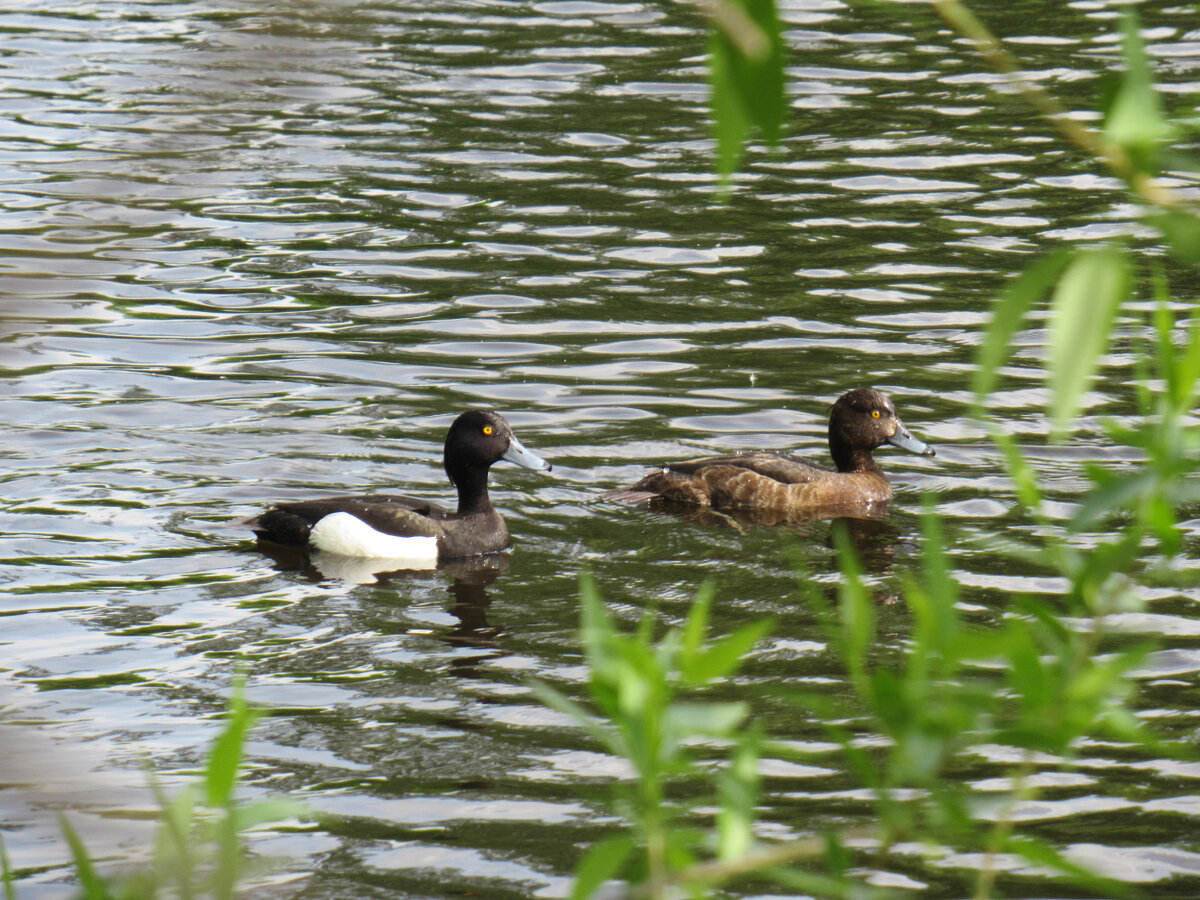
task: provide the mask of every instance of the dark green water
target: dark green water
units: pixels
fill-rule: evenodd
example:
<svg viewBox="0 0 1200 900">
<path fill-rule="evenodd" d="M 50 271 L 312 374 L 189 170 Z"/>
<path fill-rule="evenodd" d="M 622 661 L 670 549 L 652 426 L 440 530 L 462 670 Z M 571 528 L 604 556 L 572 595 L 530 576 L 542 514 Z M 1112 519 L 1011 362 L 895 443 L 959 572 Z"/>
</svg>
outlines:
<svg viewBox="0 0 1200 900">
<path fill-rule="evenodd" d="M 836 580 L 828 523 L 742 530 L 611 505 L 598 496 L 668 457 L 752 447 L 794 448 L 824 459 L 824 411 L 843 389 L 868 383 L 889 391 L 909 428 L 938 448 L 936 460 L 881 452 L 898 492 L 889 519 L 863 527 L 858 540 L 883 598 L 914 564 L 922 494 L 945 516 L 950 551 L 973 618 L 999 622 L 1014 591 L 1056 595 L 1062 583 L 980 550 L 977 539 L 1028 533 L 995 452 L 967 413 L 974 352 L 997 288 L 1043 248 L 1137 231 L 1124 192 L 1061 147 L 920 9 L 804 0 L 785 4 L 793 119 L 777 152 L 755 148 L 728 204 L 718 202 L 706 126 L 703 33 L 685 5 L 624 2 L 50 2 L 0 3 L 0 259 L 3 461 L 0 470 L 0 824 L 23 898 L 69 896 L 70 870 L 55 816 L 64 808 L 96 853 L 116 861 L 145 853 L 151 799 L 139 764 L 148 757 L 171 786 L 192 771 L 216 729 L 236 657 L 252 661 L 251 699 L 275 709 L 251 744 L 250 792 L 284 792 L 339 818 L 256 834 L 256 851 L 285 858 L 262 897 L 561 897 L 582 848 L 614 827 L 601 799 L 619 768 L 531 696 L 529 677 L 578 690 L 577 574 L 589 566 L 625 621 L 652 603 L 673 620 L 706 576 L 717 579 L 719 629 L 770 613 L 780 624 L 729 692 L 743 695 L 842 678 L 791 569 L 797 551 L 822 585 Z M 554 461 L 553 477 L 500 465 L 492 481 L 516 548 L 488 585 L 452 574 L 389 578 L 267 559 L 226 522 L 280 499 L 376 488 L 446 498 L 439 448 L 453 414 L 478 405 L 501 409 L 527 445 Z M 1200 893 L 1200 766 L 1132 756 L 1116 745 L 1091 745 L 1073 773 L 1045 764 L 1042 797 L 1020 813 L 1035 833 L 1137 885 L 1139 897 L 1193 897 Z M 1032 458 L 1064 516 L 1083 488 L 1083 461 L 1135 465 L 1100 435 L 1099 417 L 1132 413 L 1128 349 L 1112 355 L 1070 443 L 1047 447 L 1037 330 L 1026 331 L 995 406 Z M 1117 3 L 1027 0 L 985 16 L 1072 106 L 1092 107 L 1097 73 L 1113 67 Z M 1200 593 L 1164 589 L 1112 627 L 1160 639 L 1137 708 L 1173 733 L 1188 733 L 1200 712 Z M 804 835 L 868 817 L 867 796 L 844 771 L 768 761 L 763 835 Z M 1152 50 L 1174 104 L 1200 89 L 1200 18 L 1188 3 L 1141 5 Z M 923 861 L 915 848 L 876 880 L 962 897 L 977 858 Z M 823 740 L 819 726 L 785 704 L 763 699 L 758 710 L 769 733 L 805 745 Z M 964 778 L 984 784 L 1003 773 L 1004 752 L 981 746 Z M 903 644 L 908 618 L 901 605 L 883 607 L 883 655 Z M 1060 896 L 1062 890 L 1030 872 L 1004 882 L 1012 897 Z M 1186 524 L 1194 559 L 1200 518 Z"/>
</svg>

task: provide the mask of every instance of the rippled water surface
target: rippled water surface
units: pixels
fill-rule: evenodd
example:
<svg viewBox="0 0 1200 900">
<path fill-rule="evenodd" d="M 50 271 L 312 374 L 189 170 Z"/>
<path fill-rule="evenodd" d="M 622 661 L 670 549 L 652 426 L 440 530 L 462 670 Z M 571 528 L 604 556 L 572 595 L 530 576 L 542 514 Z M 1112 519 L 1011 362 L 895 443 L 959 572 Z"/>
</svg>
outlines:
<svg viewBox="0 0 1200 900">
<path fill-rule="evenodd" d="M 1133 231 L 1125 194 L 1051 139 L 922 9 L 816 0 L 785 1 L 792 119 L 776 152 L 755 148 L 727 204 L 718 197 L 707 130 L 703 31 L 687 5 L 631 2 L 47 2 L 0 3 L 0 264 L 3 455 L 0 483 L 0 823 L 23 898 L 68 896 L 71 873 L 55 816 L 64 809 L 98 855 L 119 860 L 145 852 L 152 803 L 140 764 L 148 757 L 170 786 L 192 772 L 216 729 L 236 657 L 251 661 L 251 698 L 276 710 L 254 733 L 248 790 L 284 792 L 333 817 L 257 834 L 254 849 L 284 862 L 257 890 L 282 897 L 562 897 L 581 848 L 615 827 L 601 800 L 618 766 L 532 697 L 531 676 L 578 691 L 577 574 L 589 566 L 625 620 L 650 604 L 677 618 L 704 577 L 717 579 L 719 629 L 772 613 L 779 625 L 731 690 L 840 677 L 791 568 L 796 549 L 821 582 L 835 578 L 828 522 L 775 527 L 675 519 L 599 498 L 667 457 L 751 447 L 793 448 L 823 459 L 826 408 L 843 389 L 869 383 L 889 391 L 909 428 L 938 448 L 936 459 L 880 451 L 898 492 L 888 519 L 860 525 L 859 544 L 884 596 L 914 561 L 922 494 L 939 508 L 971 613 L 982 623 L 1001 617 L 1013 591 L 1055 594 L 1062 585 L 981 550 L 978 539 L 1026 531 L 996 453 L 967 415 L 973 355 L 998 286 L 1042 248 Z M 331 562 L 266 557 L 228 522 L 280 499 L 377 488 L 447 498 L 440 443 L 455 412 L 480 405 L 502 409 L 526 444 L 554 461 L 551 477 L 501 464 L 491 479 L 516 549 L 489 570 L 389 577 Z M 1043 796 L 1020 813 L 1036 832 L 1160 898 L 1200 894 L 1198 765 L 1127 759 L 1119 746 L 1091 745 L 1071 775 L 1046 765 Z M 1115 67 L 1116 2 L 1017 0 L 987 17 L 1044 80 L 1080 109 L 1093 106 L 1097 73 Z M 1078 497 L 1083 460 L 1133 465 L 1100 437 L 1095 418 L 1132 412 L 1127 357 L 1113 356 L 1072 442 L 1047 448 L 1036 332 L 1027 332 L 996 404 L 1062 504 Z M 1200 713 L 1197 594 L 1163 590 L 1120 626 L 1161 639 L 1137 705 L 1168 729 L 1186 733 Z M 858 822 L 870 808 L 846 772 L 769 762 L 763 832 L 782 837 Z M 1170 104 L 1200 89 L 1200 17 L 1188 3 L 1141 5 Z M 911 866 L 886 878 L 960 897 L 971 858 L 925 863 L 914 847 Z M 766 730 L 797 743 L 821 740 L 821 728 L 784 704 L 762 705 Z M 1001 752 L 982 748 L 966 778 L 983 785 L 1003 772 Z M 1028 872 L 1006 884 L 1011 895 L 1039 897 L 1058 891 Z M 906 616 L 899 605 L 883 609 L 887 650 L 903 641 Z"/>
</svg>

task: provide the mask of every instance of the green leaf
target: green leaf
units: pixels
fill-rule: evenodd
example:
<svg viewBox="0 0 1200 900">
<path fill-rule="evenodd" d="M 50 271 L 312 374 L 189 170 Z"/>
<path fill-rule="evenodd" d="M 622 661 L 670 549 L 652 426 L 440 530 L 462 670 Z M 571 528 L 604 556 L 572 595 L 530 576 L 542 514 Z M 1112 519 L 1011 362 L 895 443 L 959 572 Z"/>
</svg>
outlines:
<svg viewBox="0 0 1200 900">
<path fill-rule="evenodd" d="M 924 648 L 926 652 L 935 651 L 948 660 L 954 657 L 959 622 L 956 607 L 958 600 L 958 586 L 951 573 L 941 526 L 941 520 L 936 512 L 931 498 L 926 497 L 921 521 L 922 541 L 922 564 L 928 601 L 925 605 L 926 618 L 919 622 L 923 632 L 923 636 L 931 646 Z"/>
<path fill-rule="evenodd" d="M 894 738 L 899 738 L 908 727 L 912 718 L 916 713 L 909 701 L 908 682 L 903 680 L 903 676 L 888 669 L 878 668 L 870 674 L 870 688 L 862 697 L 878 720 L 883 731 Z"/>
<path fill-rule="evenodd" d="M 1176 330 L 1174 318 L 1169 310 L 1170 294 L 1169 288 L 1161 274 L 1155 281 L 1158 304 L 1156 308 L 1155 321 L 1160 348 L 1159 365 L 1167 379 L 1172 410 L 1172 415 L 1179 417 L 1189 413 L 1193 405 L 1200 373 L 1200 317 L 1194 317 L 1186 332 L 1186 346 L 1181 354 L 1176 348 L 1172 340 Z M 1200 234 L 1197 239 L 1200 250 Z"/>
<path fill-rule="evenodd" d="M 1169 754 L 1177 758 L 1185 758 L 1191 755 L 1190 744 L 1183 747 L 1169 747 L 1148 730 L 1147 726 L 1127 707 L 1115 707 L 1105 711 L 1102 716 L 1101 724 L 1105 733 L 1122 741 L 1126 741 L 1132 744 L 1140 743 L 1148 749 Z"/>
<path fill-rule="evenodd" d="M 588 900 L 602 884 L 616 876 L 635 847 L 633 839 L 625 835 L 616 835 L 604 839 L 591 846 L 576 868 L 575 879 L 570 896 L 571 900 Z"/>
<path fill-rule="evenodd" d="M 614 718 L 618 719 L 627 718 L 637 719 L 656 708 L 660 692 L 655 690 L 662 682 L 661 676 L 656 678 L 653 673 L 648 673 L 638 666 L 638 661 L 624 656 L 617 671 L 618 713 Z"/>
<path fill-rule="evenodd" d="M 1127 6 L 1123 21 L 1123 53 L 1126 69 L 1124 78 L 1106 111 L 1105 130 L 1108 140 L 1126 150 L 1134 163 L 1141 171 L 1153 174 L 1158 166 L 1158 151 L 1160 146 L 1173 135 L 1174 130 L 1163 114 L 1151 67 L 1140 36 L 1138 18 Z"/>
<path fill-rule="evenodd" d="M 708 626 L 710 608 L 715 595 L 715 583 L 710 579 L 704 582 L 698 590 L 690 608 L 684 628 L 681 648 L 681 656 L 685 660 L 699 651 L 705 639 Z"/>
<path fill-rule="evenodd" d="M 1145 651 L 1139 648 L 1118 654 L 1098 664 L 1089 665 L 1076 675 L 1066 686 L 1065 699 L 1070 702 L 1087 706 L 1093 704 L 1102 699 L 1119 693 L 1130 686 L 1126 676 L 1145 660 Z"/>
<path fill-rule="evenodd" d="M 742 104 L 736 81 L 737 77 L 734 62 L 732 58 L 733 51 L 728 42 L 714 32 L 710 45 L 710 79 L 712 88 L 711 101 L 717 147 L 717 167 L 721 180 L 724 184 L 737 168 L 741 158 L 743 143 L 749 130 L 749 123 L 747 113 Z"/>
<path fill-rule="evenodd" d="M 616 704 L 615 689 L 619 676 L 618 634 L 614 623 L 605 606 L 591 571 L 584 570 L 580 574 L 581 622 L 580 627 L 580 637 L 589 669 L 591 690 L 594 698 L 609 715 L 615 714 Z"/>
<path fill-rule="evenodd" d="M 192 830 L 195 819 L 193 786 L 186 786 L 171 800 L 152 777 L 151 786 L 159 806 L 159 825 L 156 860 L 167 878 L 179 886 L 180 895 L 186 897 L 193 878 L 196 862 L 193 852 Z"/>
<path fill-rule="evenodd" d="M 680 740 L 699 735 L 715 737 L 726 737 L 734 733 L 748 717 L 749 707 L 746 702 L 736 701 L 734 702 L 677 702 L 666 708 L 664 716 L 664 724 Z"/>
<path fill-rule="evenodd" d="M 581 605 L 581 634 L 585 650 L 605 644 L 614 631 L 612 623 L 605 608 L 593 576 L 589 570 L 582 570 L 579 577 Z"/>
<path fill-rule="evenodd" d="M 601 746 L 618 755 L 624 755 L 625 748 L 617 736 L 616 732 L 577 703 L 553 688 L 541 682 L 533 681 L 529 684 L 535 694 L 545 705 L 574 719 L 576 723 L 591 735 Z"/>
<path fill-rule="evenodd" d="M 1176 557 L 1182 550 L 1183 534 L 1177 523 L 1175 509 L 1171 501 L 1161 494 L 1151 497 L 1145 508 L 1145 518 L 1159 541 L 1162 553 L 1168 558 Z"/>
<path fill-rule="evenodd" d="M 1050 381 L 1053 393 L 1051 412 L 1055 430 L 1061 436 L 1078 413 L 1082 397 L 1094 374 L 1101 356 L 1106 348 L 1117 312 L 1130 291 L 1131 269 L 1127 255 L 1117 246 L 1106 246 L 1077 252 L 1055 288 L 1050 327 Z"/>
<path fill-rule="evenodd" d="M 244 695 L 246 677 L 244 672 L 240 671 L 234 677 L 232 694 L 228 703 L 225 727 L 214 743 L 209 755 L 205 777 L 206 803 L 213 808 L 230 806 L 243 755 L 247 735 L 254 722 L 261 714 L 250 709 L 246 703 Z"/>
<path fill-rule="evenodd" d="M 254 828 L 264 824 L 281 823 L 289 819 L 313 819 L 314 812 L 304 803 L 298 800 L 281 797 L 276 797 L 239 805 L 234 812 L 238 830 L 244 830 Z"/>
<path fill-rule="evenodd" d="M 1071 861 L 1047 844 L 1039 840 L 1022 835 L 1009 837 L 1004 843 L 1004 850 L 1017 854 L 1036 866 L 1046 868 L 1059 873 L 1103 896 L 1116 898 L 1132 895 L 1132 886 L 1099 876 L 1082 866 Z"/>
<path fill-rule="evenodd" d="M 741 69 L 738 86 L 752 123 L 760 129 L 766 142 L 773 146 L 778 142 L 787 107 L 785 87 L 782 34 L 774 0 L 742 0 L 742 5 L 766 42 L 756 53 L 748 47 L 741 47 L 735 58 L 737 66 Z"/>
<path fill-rule="evenodd" d="M 726 676 L 736 670 L 750 650 L 774 628 L 774 620 L 768 618 L 757 620 L 742 627 L 692 656 L 681 658 L 681 674 L 686 681 L 694 685 L 701 685 Z"/>
<path fill-rule="evenodd" d="M 1200 261 L 1200 218 L 1189 212 L 1178 210 L 1167 210 L 1153 213 L 1144 217 L 1145 222 L 1160 232 L 1167 242 L 1173 256 L 1185 262 L 1195 263 Z"/>
<path fill-rule="evenodd" d="M 1154 341 L 1147 341 L 1156 352 L 1155 358 L 1160 375 L 1167 381 L 1167 393 L 1173 404 L 1179 390 L 1176 380 L 1174 333 L 1174 319 L 1169 308 L 1170 294 L 1165 275 L 1159 267 L 1153 273 L 1153 285 L 1156 302 L 1151 317 Z M 1152 405 L 1144 399 L 1141 408 L 1144 415 L 1152 412 Z M 1149 376 L 1139 371 L 1137 381 L 1143 385 L 1149 380 Z M 1150 347 L 1146 352 L 1138 356 L 1150 356 Z"/>
<path fill-rule="evenodd" d="M 1013 481 L 1017 498 L 1022 505 L 1033 512 L 1039 510 L 1041 505 L 1041 493 L 1037 474 L 1021 452 L 1014 438 L 1009 434 L 997 431 L 993 435 L 994 441 L 1004 453 L 1009 474 Z"/>
<path fill-rule="evenodd" d="M 65 816 L 60 814 L 60 825 L 70 847 L 83 898 L 87 900 L 109 900 L 111 895 L 103 881 L 97 874 L 89 854 L 82 841 Z"/>
<path fill-rule="evenodd" d="M 979 352 L 973 386 L 976 403 L 976 417 L 982 417 L 982 409 L 995 385 L 999 368 L 1008 356 L 1011 341 L 1030 309 L 1048 292 L 1070 259 L 1069 251 L 1058 250 L 1028 268 L 1007 286 L 993 308 L 987 334 Z"/>
<path fill-rule="evenodd" d="M 1105 484 L 1090 492 L 1069 523 L 1070 530 L 1078 532 L 1088 530 L 1107 517 L 1119 511 L 1127 510 L 1137 501 L 1151 493 L 1157 486 L 1157 473 L 1152 470 L 1144 470 L 1128 476 L 1117 477 Z"/>
<path fill-rule="evenodd" d="M 727 861 L 739 859 L 751 851 L 755 843 L 754 825 L 759 784 L 759 768 L 761 735 L 756 729 L 743 734 L 734 748 L 729 766 L 722 770 L 718 780 L 718 860 Z"/>
<path fill-rule="evenodd" d="M 216 821 L 214 865 L 211 879 L 213 896 L 218 900 L 232 900 L 242 868 L 242 850 L 236 817 L 230 808 Z"/>
<path fill-rule="evenodd" d="M 1021 699 L 1024 713 L 1028 715 L 1041 716 L 1048 706 L 1055 704 L 1058 699 L 1053 677 L 1043 663 L 1040 650 L 1027 628 L 1010 629 L 1010 641 L 1007 650 L 1007 658 L 1010 667 L 1009 678 L 1014 689 Z"/>
<path fill-rule="evenodd" d="M 771 146 L 778 142 L 787 107 L 783 61 L 783 42 L 774 0 L 714 0 L 712 7 L 712 32 L 710 42 L 710 78 L 712 89 L 711 102 L 718 147 L 718 170 L 724 183 L 736 168 L 741 158 L 742 146 L 752 127 L 757 127 Z"/>
<path fill-rule="evenodd" d="M 869 897 L 874 895 L 855 890 L 841 879 L 808 872 L 795 867 L 789 868 L 778 867 L 764 870 L 760 874 L 764 877 L 781 885 L 796 895 L 803 895 L 826 898 Z"/>
<path fill-rule="evenodd" d="M 832 534 L 839 557 L 842 579 L 839 589 L 839 611 L 841 615 L 841 630 L 842 652 L 856 682 L 860 682 L 866 668 L 867 653 L 874 636 L 874 610 L 872 601 L 861 579 L 861 568 L 856 554 L 844 528 L 835 523 Z"/>
</svg>

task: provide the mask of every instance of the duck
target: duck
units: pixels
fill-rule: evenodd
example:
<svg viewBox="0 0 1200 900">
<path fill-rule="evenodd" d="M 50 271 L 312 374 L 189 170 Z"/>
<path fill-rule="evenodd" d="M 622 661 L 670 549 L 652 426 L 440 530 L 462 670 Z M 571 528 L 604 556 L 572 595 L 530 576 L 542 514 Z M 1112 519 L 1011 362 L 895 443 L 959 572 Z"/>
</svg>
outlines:
<svg viewBox="0 0 1200 900">
<path fill-rule="evenodd" d="M 492 506 L 488 492 L 489 467 L 503 459 L 529 469 L 550 472 L 551 464 L 522 445 L 505 419 L 493 410 L 473 410 L 461 413 L 450 426 L 444 443 L 443 463 L 448 478 L 457 491 L 457 508 L 452 510 L 424 499 L 384 494 L 348 495 L 280 503 L 238 524 L 247 525 L 260 541 L 347 557 L 367 557 L 397 561 L 396 568 L 431 569 L 445 562 L 500 552 L 510 547 L 510 535 L 501 514 Z"/>
<path fill-rule="evenodd" d="M 853 507 L 870 510 L 888 503 L 894 494 L 890 483 L 871 453 L 885 443 L 920 455 L 936 456 L 934 449 L 907 431 L 887 394 L 873 388 L 856 388 L 841 395 L 831 406 L 828 437 L 834 468 L 779 451 L 750 451 L 669 463 L 649 473 L 628 488 L 609 493 L 611 498 L 630 502 L 647 501 L 716 509 L 772 509 L 809 513 Z"/>
</svg>

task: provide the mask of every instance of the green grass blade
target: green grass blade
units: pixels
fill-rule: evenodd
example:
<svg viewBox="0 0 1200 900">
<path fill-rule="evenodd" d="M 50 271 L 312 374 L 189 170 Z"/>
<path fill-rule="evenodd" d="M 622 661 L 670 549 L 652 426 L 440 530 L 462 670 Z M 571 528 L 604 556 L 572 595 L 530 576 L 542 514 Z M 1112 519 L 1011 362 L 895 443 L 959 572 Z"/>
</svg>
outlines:
<svg viewBox="0 0 1200 900">
<path fill-rule="evenodd" d="M 16 900 L 15 888 L 13 882 L 13 878 L 11 866 L 6 846 L 1 835 L 0 838 L 0 879 L 3 883 L 5 900 Z"/>
<path fill-rule="evenodd" d="M 835 527 L 832 532 L 841 568 L 842 580 L 839 590 L 839 611 L 841 619 L 840 638 L 842 654 L 853 676 L 857 688 L 862 689 L 864 685 L 863 678 L 867 669 L 867 657 L 875 632 L 875 620 L 873 604 L 868 591 L 862 581 L 860 564 L 857 555 L 843 529 Z"/>
<path fill-rule="evenodd" d="M 715 583 L 710 579 L 703 582 L 692 602 L 683 631 L 682 644 L 680 648 L 681 658 L 685 664 L 687 659 L 699 652 L 705 639 L 708 627 L 711 605 L 715 595 Z"/>
<path fill-rule="evenodd" d="M 249 731 L 259 714 L 251 710 L 246 703 L 244 693 L 246 677 L 244 672 L 238 672 L 234 677 L 232 694 L 227 707 L 227 721 L 225 727 L 214 743 L 209 755 L 205 776 L 205 793 L 207 804 L 214 809 L 228 806 L 232 801 L 232 797 L 243 755 L 246 738 Z"/>
<path fill-rule="evenodd" d="M 585 570 L 580 573 L 580 635 L 591 676 L 593 691 L 602 683 L 614 683 L 616 679 L 616 646 L 617 634 L 615 626 L 605 606 L 594 578 L 589 571 Z"/>
<path fill-rule="evenodd" d="M 60 815 L 60 825 L 71 851 L 83 898 L 87 900 L 108 900 L 111 896 L 103 881 L 96 872 L 91 858 L 81 839 L 64 815 Z"/>
<path fill-rule="evenodd" d="M 242 867 L 242 848 L 236 811 L 232 809 L 227 809 L 216 824 L 216 840 L 213 879 L 213 896 L 219 900 L 233 900 Z"/>
</svg>

